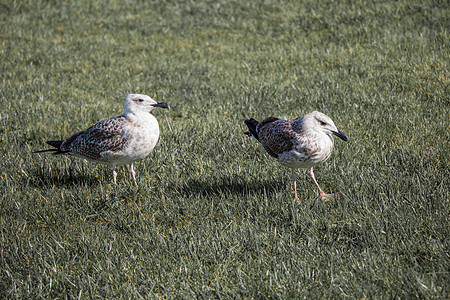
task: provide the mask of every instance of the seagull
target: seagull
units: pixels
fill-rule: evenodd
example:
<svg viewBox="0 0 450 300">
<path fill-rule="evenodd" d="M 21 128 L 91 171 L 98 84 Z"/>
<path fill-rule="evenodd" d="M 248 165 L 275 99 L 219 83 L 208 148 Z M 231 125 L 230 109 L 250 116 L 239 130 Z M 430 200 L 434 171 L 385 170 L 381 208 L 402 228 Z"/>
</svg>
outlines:
<svg viewBox="0 0 450 300">
<path fill-rule="evenodd" d="M 334 143 L 333 136 L 334 135 L 347 142 L 348 140 L 347 136 L 337 129 L 333 121 L 326 115 L 318 111 L 314 111 L 299 118 L 288 120 L 285 118 L 269 117 L 260 122 L 252 118 L 244 121 L 249 130 L 243 133 L 248 136 L 255 138 L 261 143 L 268 154 L 277 159 L 280 164 L 291 168 L 294 187 L 295 200 L 299 201 L 297 195 L 295 169 L 300 168 L 309 168 L 309 174 L 315 185 L 318 189 L 321 198 L 326 201 L 330 201 L 333 195 L 324 193 L 316 181 L 313 171 L 313 167 L 329 158 L 332 152 Z"/>
<path fill-rule="evenodd" d="M 160 134 L 159 127 L 157 120 L 150 112 L 156 107 L 169 109 L 168 103 L 158 102 L 146 95 L 138 94 L 128 94 L 124 103 L 124 111 L 122 115 L 102 121 L 85 130 L 73 134 L 66 139 L 61 141 L 47 141 L 46 143 L 54 148 L 45 150 L 35 151 L 35 153 L 42 152 L 51 152 L 56 155 L 63 154 L 69 154 L 92 161 L 112 166 L 113 183 L 116 184 L 117 173 L 116 166 L 130 164 L 130 171 L 135 187 L 137 185 L 133 163 L 143 159 L 151 152 L 157 143 Z"/>
</svg>

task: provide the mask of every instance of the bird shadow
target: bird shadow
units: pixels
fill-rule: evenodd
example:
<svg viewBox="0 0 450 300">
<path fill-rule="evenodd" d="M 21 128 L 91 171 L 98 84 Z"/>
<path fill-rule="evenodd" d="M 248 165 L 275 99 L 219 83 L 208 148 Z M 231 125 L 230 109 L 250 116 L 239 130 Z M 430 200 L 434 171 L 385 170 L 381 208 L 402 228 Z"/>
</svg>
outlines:
<svg viewBox="0 0 450 300">
<path fill-rule="evenodd" d="M 91 187 L 100 185 L 101 179 L 101 174 L 88 174 L 79 170 L 75 170 L 70 167 L 68 168 L 54 169 L 50 172 L 42 168 L 34 168 L 29 170 L 27 175 L 23 175 L 21 179 L 24 184 L 28 184 L 36 188 L 51 187 L 59 187 L 82 186 L 86 186 Z M 104 172 L 106 173 L 106 169 Z"/>
<path fill-rule="evenodd" d="M 247 176 L 237 175 L 229 177 L 224 177 L 216 179 L 192 179 L 185 182 L 179 189 L 182 195 L 189 197 L 193 195 L 205 197 L 218 196 L 228 194 L 244 196 L 245 195 L 262 193 L 270 195 L 285 189 L 287 183 L 280 179 L 269 178 L 267 179 L 252 179 Z"/>
</svg>

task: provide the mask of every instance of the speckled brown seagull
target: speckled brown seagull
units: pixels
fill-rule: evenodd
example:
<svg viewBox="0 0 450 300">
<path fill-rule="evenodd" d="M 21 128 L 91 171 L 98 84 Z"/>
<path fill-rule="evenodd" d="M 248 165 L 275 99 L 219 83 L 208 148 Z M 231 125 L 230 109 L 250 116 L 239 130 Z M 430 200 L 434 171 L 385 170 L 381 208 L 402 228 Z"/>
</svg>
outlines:
<svg viewBox="0 0 450 300">
<path fill-rule="evenodd" d="M 313 167 L 329 158 L 332 152 L 334 141 L 332 135 L 335 135 L 345 141 L 348 140 L 347 136 L 336 128 L 335 124 L 329 117 L 319 111 L 314 111 L 299 118 L 288 120 L 284 118 L 269 117 L 260 122 L 252 118 L 244 121 L 249 129 L 245 134 L 256 139 L 261 143 L 268 154 L 277 159 L 279 163 L 292 169 L 292 175 L 294 187 L 295 200 L 298 200 L 296 185 L 296 178 L 294 169 L 299 168 L 309 168 L 309 175 L 318 189 L 322 199 L 328 201 L 332 198 L 332 194 L 328 194 L 324 193 L 318 184 L 314 176 Z"/>
<path fill-rule="evenodd" d="M 104 120 L 87 129 L 71 135 L 67 139 L 60 141 L 48 141 L 46 143 L 56 148 L 35 152 L 53 152 L 53 154 L 69 154 L 89 160 L 112 166 L 113 182 L 116 183 L 117 174 L 115 170 L 116 166 L 130 164 L 130 173 L 132 177 L 134 185 L 137 187 L 133 162 L 144 159 L 153 149 L 157 143 L 160 134 L 158 122 L 154 116 L 148 112 L 157 107 L 164 108 L 169 108 L 168 104 L 156 101 L 146 95 L 136 94 L 128 94 L 124 103 L 124 113 L 117 117 L 110 119 Z"/>
</svg>

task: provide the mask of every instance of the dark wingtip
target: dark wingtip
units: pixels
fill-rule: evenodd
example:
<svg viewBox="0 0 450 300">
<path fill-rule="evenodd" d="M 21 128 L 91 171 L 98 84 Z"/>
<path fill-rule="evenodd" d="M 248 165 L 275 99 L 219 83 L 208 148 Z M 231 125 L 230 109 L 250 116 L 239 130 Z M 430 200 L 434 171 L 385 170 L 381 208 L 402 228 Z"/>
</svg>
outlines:
<svg viewBox="0 0 450 300">
<path fill-rule="evenodd" d="M 253 137 L 259 140 L 259 137 L 257 131 L 257 127 L 259 123 L 259 122 L 252 118 L 245 120 L 244 122 L 247 126 L 249 130 L 249 131 L 244 132 L 244 134 L 250 137 Z"/>
<path fill-rule="evenodd" d="M 64 142 L 62 141 L 46 141 L 47 144 L 51 146 L 56 148 L 56 149 L 60 150 L 61 144 Z"/>
<path fill-rule="evenodd" d="M 49 152 L 53 152 L 54 155 L 56 151 L 57 153 L 58 151 L 58 149 L 57 149 L 51 148 L 53 149 L 49 149 L 41 150 L 34 151 L 31 153 L 38 153 Z"/>
<path fill-rule="evenodd" d="M 255 122 L 255 121 L 258 122 L 254 119 L 252 118 L 248 118 L 250 119 L 244 120 L 245 124 L 249 124 Z"/>
<path fill-rule="evenodd" d="M 64 141 L 46 141 L 46 143 L 55 148 L 49 149 L 34 151 L 32 152 L 35 153 L 52 152 L 52 154 L 57 155 L 55 154 L 60 154 L 69 153 L 65 151 L 61 151 L 60 147 L 63 142 Z"/>
</svg>

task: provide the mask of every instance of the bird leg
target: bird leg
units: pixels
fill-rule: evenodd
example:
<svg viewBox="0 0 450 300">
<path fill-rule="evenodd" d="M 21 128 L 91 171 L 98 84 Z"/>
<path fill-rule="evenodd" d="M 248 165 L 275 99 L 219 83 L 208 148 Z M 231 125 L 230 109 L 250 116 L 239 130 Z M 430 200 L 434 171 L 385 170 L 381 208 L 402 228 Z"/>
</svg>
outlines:
<svg viewBox="0 0 450 300">
<path fill-rule="evenodd" d="M 296 180 L 296 176 L 293 168 L 292 170 L 292 176 L 294 187 L 294 201 L 299 201 L 300 203 L 300 199 L 297 196 Z"/>
<path fill-rule="evenodd" d="M 113 174 L 113 183 L 116 184 L 117 172 L 115 170 L 115 165 L 113 165 L 112 176 Z"/>
<path fill-rule="evenodd" d="M 132 177 L 134 185 L 136 186 L 134 187 L 138 187 L 135 176 L 135 172 L 133 168 L 133 162 L 130 166 L 130 173 Z"/>
<path fill-rule="evenodd" d="M 318 184 L 316 180 L 313 172 L 313 168 L 311 167 L 309 171 L 309 174 L 314 183 L 318 189 L 319 191 L 320 197 L 325 201 L 330 201 L 332 199 L 333 195 L 334 194 L 328 194 L 324 193 Z"/>
</svg>

